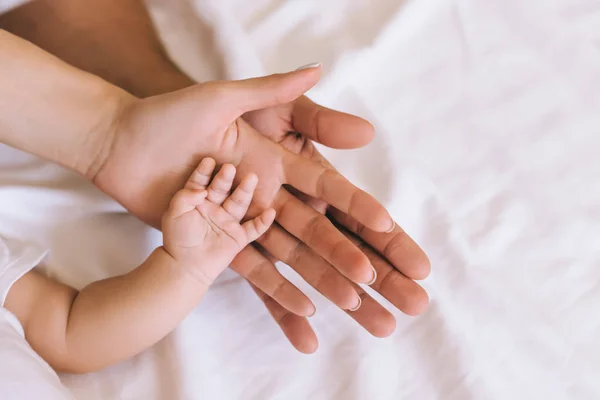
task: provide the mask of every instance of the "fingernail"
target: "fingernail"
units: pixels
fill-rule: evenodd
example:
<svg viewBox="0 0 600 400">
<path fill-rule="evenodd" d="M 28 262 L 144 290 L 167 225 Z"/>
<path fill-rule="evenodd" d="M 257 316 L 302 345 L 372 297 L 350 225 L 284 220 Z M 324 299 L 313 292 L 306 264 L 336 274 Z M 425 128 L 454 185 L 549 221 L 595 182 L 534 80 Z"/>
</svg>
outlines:
<svg viewBox="0 0 600 400">
<path fill-rule="evenodd" d="M 392 226 L 389 230 L 384 232 L 385 233 L 390 233 L 394 231 L 396 224 L 394 220 L 392 220 Z"/>
<path fill-rule="evenodd" d="M 316 313 L 316 308 L 315 308 L 312 313 L 313 314 L 311 314 L 307 317 L 309 318 L 313 317 Z"/>
<path fill-rule="evenodd" d="M 353 312 L 357 310 L 361 307 L 362 303 L 362 300 L 360 296 L 357 296 L 358 300 L 358 304 L 355 307 L 348 310 L 349 311 Z"/>
<path fill-rule="evenodd" d="M 371 266 L 373 274 L 373 278 L 369 282 L 365 283 L 370 286 L 371 285 L 377 280 L 377 273 L 375 269 Z"/>
<path fill-rule="evenodd" d="M 316 68 L 321 66 L 321 63 L 319 62 L 316 62 L 308 64 L 297 68 L 295 71 L 298 71 L 312 68 Z"/>
</svg>

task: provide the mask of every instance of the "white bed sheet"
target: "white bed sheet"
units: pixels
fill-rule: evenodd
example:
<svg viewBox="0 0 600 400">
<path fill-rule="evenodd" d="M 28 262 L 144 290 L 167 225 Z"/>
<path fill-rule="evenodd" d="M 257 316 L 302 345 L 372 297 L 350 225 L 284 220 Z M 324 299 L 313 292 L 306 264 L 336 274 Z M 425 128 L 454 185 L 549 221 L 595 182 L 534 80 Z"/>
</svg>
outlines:
<svg viewBox="0 0 600 400">
<path fill-rule="evenodd" d="M 320 349 L 312 356 L 299 355 L 287 343 L 257 298 L 239 277 L 226 272 L 199 307 L 173 334 L 142 355 L 98 373 L 81 376 L 62 375 L 63 380 L 80 399 L 484 399 L 596 399 L 600 397 L 600 153 L 600 3 L 596 0 L 440 0 L 386 1 L 216 0 L 150 1 L 154 16 L 175 59 L 197 79 L 236 78 L 292 69 L 312 61 L 323 61 L 325 76 L 311 96 L 324 104 L 364 116 L 375 124 L 378 134 L 372 145 L 354 152 L 325 152 L 339 169 L 386 204 L 399 222 L 423 245 L 432 259 L 433 271 L 425 285 L 433 301 L 427 313 L 417 319 L 397 314 L 397 330 L 389 339 L 375 339 L 310 289 L 319 311 L 311 320 L 320 338 Z M 0 148 L 0 233 L 34 239 L 54 249 L 47 266 L 58 278 L 77 286 L 136 266 L 160 240 L 160 235 L 124 213 L 122 209 L 75 175 L 7 148 Z M 216 45 L 205 35 L 212 30 Z"/>
</svg>

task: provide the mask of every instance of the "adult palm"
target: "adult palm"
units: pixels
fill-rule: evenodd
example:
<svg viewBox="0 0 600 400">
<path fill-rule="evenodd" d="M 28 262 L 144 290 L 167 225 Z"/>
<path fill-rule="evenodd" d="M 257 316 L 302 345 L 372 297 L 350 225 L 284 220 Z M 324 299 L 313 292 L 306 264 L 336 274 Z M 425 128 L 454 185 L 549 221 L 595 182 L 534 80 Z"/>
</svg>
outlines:
<svg viewBox="0 0 600 400">
<path fill-rule="evenodd" d="M 369 286 L 378 292 L 400 310 L 409 315 L 418 315 L 424 311 L 428 303 L 428 294 L 414 281 L 426 278 L 429 274 L 430 264 L 426 255 L 402 228 L 396 225 L 391 232 L 376 232 L 349 214 L 322 200 L 291 189 L 294 194 L 322 214 L 326 214 L 339 230 L 367 257 L 377 272 L 377 279 Z M 333 167 L 317 150 L 312 141 L 332 148 L 343 149 L 359 148 L 369 143 L 374 134 L 373 126 L 361 118 L 323 107 L 303 96 L 289 103 L 246 113 L 243 118 L 260 132 L 285 148 L 333 171 Z M 272 262 L 280 260 L 289 265 L 322 294 L 345 310 L 347 314 L 375 336 L 384 337 L 392 333 L 395 327 L 394 317 L 382 306 L 359 286 L 344 277 L 325 260 L 321 259 L 310 249 L 311 245 L 327 240 L 316 230 L 308 231 L 301 240 L 290 237 L 279 230 L 273 228 L 257 241 L 262 247 L 263 263 L 270 271 Z M 254 288 L 290 341 L 298 350 L 309 353 L 317 349 L 317 338 L 306 317 L 293 314 L 282 306 L 282 302 L 255 287 Z M 362 304 L 358 310 L 350 311 L 343 306 L 353 291 L 359 294 Z M 247 258 L 240 254 L 234 261 L 233 268 L 238 270 L 243 269 Z M 282 291 L 288 289 L 282 282 Z M 279 297 L 288 297 L 279 292 Z"/>
<path fill-rule="evenodd" d="M 372 197 L 355 187 L 333 169 L 303 137 L 289 136 L 287 132 L 296 131 L 332 147 L 352 147 L 362 144 L 372 136 L 372 127 L 365 121 L 318 107 L 305 98 L 297 99 L 319 80 L 320 68 L 313 68 L 293 73 L 235 82 L 212 82 L 194 86 L 169 94 L 143 99 L 124 99 L 122 109 L 107 140 L 105 157 L 100 158 L 90 177 L 104 191 L 116 199 L 141 219 L 157 227 L 172 195 L 181 188 L 201 158 L 212 157 L 220 164 L 233 163 L 242 176 L 252 172 L 258 176 L 258 184 L 248 217 L 252 217 L 271 207 L 277 211 L 277 222 L 259 242 L 262 250 L 249 245 L 234 260 L 232 267 L 259 289 L 268 307 L 294 346 L 305 353 L 316 350 L 316 339 L 305 318 L 316 311 L 309 299 L 278 272 L 263 250 L 291 265 L 311 284 L 344 310 L 355 309 L 362 299 L 362 306 L 350 315 L 377 337 L 389 334 L 394 328 L 393 316 L 363 292 L 356 283 L 371 283 L 374 277 L 373 266 L 378 273 L 373 286 L 403 311 L 414 314 L 421 310 L 426 300 L 425 292 L 409 278 L 425 277 L 429 268 L 426 256 L 398 227 L 391 234 L 377 233 L 391 229 L 393 223 L 387 211 Z M 329 204 L 340 211 L 332 211 L 339 221 L 363 238 L 372 248 L 347 232 L 338 230 L 328 219 L 285 189 L 284 185 Z M 241 117 L 244 113 L 255 129 Z M 266 136 L 258 132 L 255 127 L 266 132 Z"/>
</svg>

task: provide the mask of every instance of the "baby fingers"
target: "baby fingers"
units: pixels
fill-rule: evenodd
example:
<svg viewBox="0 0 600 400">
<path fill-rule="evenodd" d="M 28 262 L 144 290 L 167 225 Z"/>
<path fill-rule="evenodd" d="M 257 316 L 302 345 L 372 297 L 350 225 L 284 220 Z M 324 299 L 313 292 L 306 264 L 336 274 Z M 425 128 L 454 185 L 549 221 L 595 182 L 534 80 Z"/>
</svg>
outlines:
<svg viewBox="0 0 600 400">
<path fill-rule="evenodd" d="M 208 190 L 208 200 L 217 205 L 222 205 L 225 200 L 228 196 L 230 192 L 236 172 L 236 168 L 230 164 L 225 164 L 210 183 Z"/>
<path fill-rule="evenodd" d="M 276 213 L 274 209 L 266 209 L 263 213 L 256 217 L 242 224 L 242 226 L 246 232 L 248 243 L 250 243 L 254 241 L 267 231 L 275 219 Z"/>
<path fill-rule="evenodd" d="M 188 180 L 185 187 L 187 189 L 206 190 L 212 178 L 212 175 L 216 166 L 215 160 L 211 158 L 203 158 Z"/>
<path fill-rule="evenodd" d="M 239 222 L 245 215 L 251 202 L 258 179 L 255 174 L 248 174 L 240 183 L 231 195 L 227 198 L 223 204 L 223 208 L 230 214 L 232 218 Z"/>
</svg>

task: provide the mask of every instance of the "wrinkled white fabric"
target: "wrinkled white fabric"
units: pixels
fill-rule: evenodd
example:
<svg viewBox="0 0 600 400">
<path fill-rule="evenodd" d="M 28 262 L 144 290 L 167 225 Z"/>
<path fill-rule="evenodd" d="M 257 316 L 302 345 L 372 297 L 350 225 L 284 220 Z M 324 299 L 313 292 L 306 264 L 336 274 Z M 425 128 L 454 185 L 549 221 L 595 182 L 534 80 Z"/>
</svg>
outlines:
<svg viewBox="0 0 600 400">
<path fill-rule="evenodd" d="M 427 314 L 414 319 L 397 313 L 397 330 L 389 339 L 375 339 L 309 289 L 319 311 L 311 320 L 320 338 L 320 349 L 312 356 L 299 355 L 290 346 L 246 284 L 229 271 L 221 278 L 197 310 L 169 337 L 142 355 L 96 374 L 61 377 L 78 398 L 92 399 L 307 399 L 600 399 L 600 312 L 600 161 L 600 5 L 597 0 L 415 0 L 411 1 L 213 0 L 149 1 L 163 37 L 175 59 L 196 78 L 243 77 L 288 70 L 313 61 L 324 62 L 324 78 L 310 96 L 326 105 L 364 116 L 373 122 L 379 133 L 372 144 L 358 151 L 325 153 L 347 177 L 375 195 L 430 254 L 434 270 L 425 285 L 433 300 Z M 76 176 L 32 158 L 3 148 L 0 155 L 0 232 L 38 240 L 53 250 L 47 266 L 53 274 L 76 286 L 136 266 L 161 239 Z"/>
<path fill-rule="evenodd" d="M 45 249 L 41 248 L 33 243 L 14 240 L 0 235 L 0 307 L 3 307 L 9 291 L 15 282 L 25 274 L 40 264 L 47 253 Z"/>
<path fill-rule="evenodd" d="M 25 340 L 23 329 L 16 317 L 9 311 L 3 307 L 9 291 L 14 283 L 23 275 L 37 266 L 46 255 L 46 251 L 35 244 L 13 240 L 0 235 L 0 399 L 39 399 L 60 400 L 73 398 L 61 383 L 57 375 L 31 348 Z"/>
<path fill-rule="evenodd" d="M 55 372 L 34 352 L 25 340 L 21 333 L 15 326 L 20 327 L 14 316 L 4 309 L 0 307 L 0 399 L 28 399 L 68 400 L 73 398 L 68 389 L 63 386 Z"/>
</svg>

